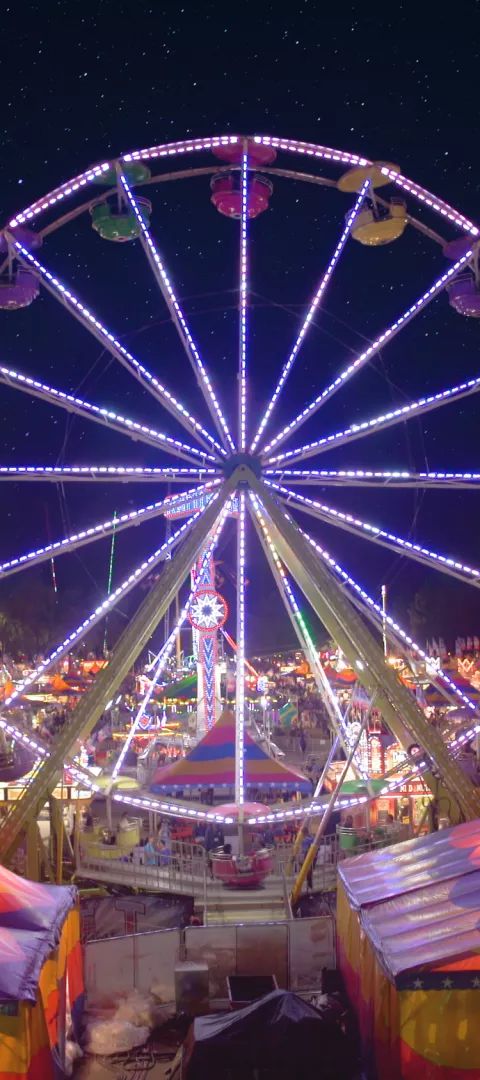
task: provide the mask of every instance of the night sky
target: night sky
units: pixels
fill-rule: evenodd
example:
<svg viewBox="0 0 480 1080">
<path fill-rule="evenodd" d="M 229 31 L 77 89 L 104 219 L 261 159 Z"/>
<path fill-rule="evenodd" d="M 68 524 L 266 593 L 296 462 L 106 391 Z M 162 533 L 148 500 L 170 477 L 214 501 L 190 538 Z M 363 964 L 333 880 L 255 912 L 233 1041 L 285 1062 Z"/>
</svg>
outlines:
<svg viewBox="0 0 480 1080">
<path fill-rule="evenodd" d="M 0 125 L 0 199 L 2 220 L 91 164 L 133 149 L 192 136 L 238 132 L 291 136 L 399 163 L 401 170 L 476 220 L 480 219 L 477 79 L 480 43 L 479 4 L 464 3 L 456 25 L 450 9 L 422 22 L 418 4 L 370 5 L 339 4 L 335 15 L 306 0 L 285 16 L 279 3 L 177 5 L 43 0 L 40 4 L 13 4 L 2 10 L 2 105 Z M 266 402 L 295 338 L 300 318 L 338 239 L 351 196 L 277 178 L 270 208 L 251 227 L 249 397 L 255 417 Z M 268 431 L 271 435 L 439 275 L 446 264 L 439 247 L 409 229 L 398 243 L 371 250 L 351 241 L 304 346 Z M 148 189 L 153 202 L 152 227 L 201 350 L 232 421 L 237 351 L 238 228 L 211 207 L 208 177 Z M 139 245 L 106 244 L 92 230 L 88 214 L 48 238 L 40 258 L 77 291 L 138 358 L 145 361 L 208 426 L 209 417 Z M 297 433 L 294 446 L 479 373 L 479 322 L 456 315 L 443 294 Z M 45 292 L 28 310 L 0 314 L 1 361 L 178 436 L 183 432 L 143 389 Z M 419 635 L 480 633 L 479 591 L 303 516 L 299 519 L 378 597 L 382 581 L 388 583 L 391 608 L 407 622 L 414 595 L 420 591 L 427 619 Z M 0 464 L 162 464 L 162 455 L 0 385 Z M 161 497 L 154 486 L 3 484 L 0 553 L 2 560 L 103 518 Z M 368 466 L 417 469 L 480 469 L 476 396 L 309 462 L 306 467 Z M 479 494 L 331 489 L 313 493 L 330 503 L 478 566 Z M 57 560 L 57 625 L 68 611 L 88 611 L 106 591 L 109 541 Z M 249 636 L 251 652 L 293 640 L 252 535 L 250 546 Z M 116 582 L 163 538 L 163 522 L 122 533 L 117 543 Z M 17 591 L 52 585 L 48 566 L 9 579 L 0 587 L 0 606 Z M 226 595 L 233 600 L 233 543 L 226 538 L 221 549 Z M 131 598 L 114 624 L 115 634 L 137 602 Z M 283 156 L 276 165 L 304 168 L 305 160 Z M 208 154 L 190 163 L 214 164 Z"/>
</svg>

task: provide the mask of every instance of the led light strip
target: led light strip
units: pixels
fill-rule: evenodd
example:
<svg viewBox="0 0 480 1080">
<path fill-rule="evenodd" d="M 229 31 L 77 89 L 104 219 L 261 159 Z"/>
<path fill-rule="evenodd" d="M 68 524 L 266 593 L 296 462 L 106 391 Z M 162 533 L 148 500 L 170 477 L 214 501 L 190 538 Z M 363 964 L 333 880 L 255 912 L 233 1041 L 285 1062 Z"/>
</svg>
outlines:
<svg viewBox="0 0 480 1080">
<path fill-rule="evenodd" d="M 236 699 L 235 714 L 236 718 L 235 735 L 235 802 L 242 806 L 245 800 L 245 774 L 244 770 L 245 746 L 245 598 L 245 584 L 246 538 L 245 534 L 246 518 L 245 489 L 240 488 L 238 493 L 239 505 L 239 512 L 237 522 L 237 627 L 236 680 Z"/>
<path fill-rule="evenodd" d="M 213 448 L 222 453 L 222 448 L 217 442 L 176 398 L 145 366 L 136 359 L 75 294 L 61 282 L 29 251 L 20 242 L 13 239 L 13 246 L 22 259 L 35 269 L 49 290 L 57 299 L 61 299 L 75 316 L 89 329 L 97 340 L 153 393 L 176 419 L 194 435 L 201 437 Z"/>
<path fill-rule="evenodd" d="M 175 646 L 177 635 L 187 616 L 196 593 L 196 586 L 191 590 L 186 602 L 172 631 L 157 657 L 155 669 L 150 685 L 139 707 L 135 718 L 112 772 L 112 781 L 116 778 L 122 766 L 124 759 L 139 725 L 145 710 L 148 706 L 159 678 Z M 204 558 L 203 565 L 209 562 L 217 544 L 229 510 L 225 506 L 222 511 L 218 525 L 215 529 Z"/>
<path fill-rule="evenodd" d="M 359 212 L 370 184 L 370 180 L 368 178 L 363 185 L 352 209 L 347 217 L 345 226 L 334 252 L 325 272 L 322 276 L 316 292 L 311 302 L 291 352 L 283 368 L 275 389 L 262 418 L 251 446 L 251 453 L 254 452 L 266 427 L 276 403 L 300 349 L 310 324 L 315 315 L 349 237 L 354 222 Z"/>
<path fill-rule="evenodd" d="M 242 156 L 241 171 L 241 205 L 240 228 L 240 285 L 239 289 L 240 309 L 239 342 L 239 447 L 242 454 L 246 449 L 246 415 L 247 403 L 246 399 L 247 333 L 248 274 L 247 250 L 248 240 L 247 230 L 248 216 L 248 150 L 245 144 Z"/>
<path fill-rule="evenodd" d="M 420 561 L 430 562 L 438 569 L 445 568 L 451 573 L 470 584 L 478 585 L 480 576 L 480 570 L 449 557 L 414 543 L 346 513 L 337 510 L 331 507 L 267 480 L 266 484 L 280 493 L 289 502 L 306 507 L 318 512 L 318 516 L 325 520 L 333 520 L 359 535 L 365 533 L 373 540 L 396 550 L 400 549 L 402 553 L 409 554 Z"/>
<path fill-rule="evenodd" d="M 213 811 L 208 811 L 152 798 L 137 797 L 116 793 L 112 800 L 125 805 L 145 809 L 175 817 L 189 817 L 193 819 L 215 821 L 227 824 L 234 822 L 232 817 L 218 814 Z M 323 809 L 323 804 L 317 801 L 294 809 L 276 811 L 266 815 L 247 817 L 247 824 L 259 824 L 269 821 L 297 820 L 305 814 L 318 812 Z M 376 797 L 383 795 L 419 776 L 427 770 L 427 762 L 421 762 L 411 768 L 408 774 L 395 781 L 388 781 Z M 0 719 L 0 725 L 14 737 L 37 751 L 43 757 L 48 757 L 50 753 L 46 749 L 26 736 L 14 726 Z M 104 794 L 103 790 L 91 775 L 75 766 L 68 764 L 68 770 L 76 780 L 93 791 Z M 462 745 L 480 731 L 480 723 L 451 741 L 450 745 L 456 747 L 456 754 Z M 351 798 L 338 800 L 338 805 L 343 808 L 357 806 L 372 800 L 367 796 L 357 796 Z M 398 768 L 402 772 L 407 762 L 402 762 Z"/>
<path fill-rule="evenodd" d="M 267 468 L 263 474 L 280 480 L 287 479 L 290 483 L 312 485 L 317 483 L 321 485 L 330 483 L 354 484 L 358 482 L 359 486 L 381 486 L 385 489 L 401 486 L 450 486 L 455 489 L 456 481 L 459 486 L 474 487 L 480 483 L 480 472 L 412 472 L 405 470 L 343 469 L 337 470 L 295 469 Z"/>
<path fill-rule="evenodd" d="M 16 740 L 21 742 L 26 747 L 36 752 L 40 758 L 45 758 L 50 756 L 49 751 L 43 746 L 14 725 L 8 722 L 2 717 L 0 717 L 0 728 Z"/>
<path fill-rule="evenodd" d="M 9 223 L 11 229 L 28 221 L 54 206 L 89 183 L 94 182 L 114 166 L 110 161 L 89 168 L 79 175 L 67 181 L 17 214 Z M 360 155 L 297 140 L 256 134 L 253 138 L 254 143 L 309 157 L 352 166 L 367 166 L 373 163 Z M 242 140 L 240 135 L 225 135 L 184 140 L 138 150 L 122 155 L 122 161 L 127 162 L 169 157 L 211 150 L 221 146 L 235 145 Z M 477 226 L 462 214 L 417 184 L 385 166 L 381 166 L 381 170 L 391 181 L 430 209 L 439 214 L 463 231 L 469 232 L 473 236 L 480 235 Z"/>
<path fill-rule="evenodd" d="M 234 444 L 226 420 L 219 403 L 209 376 L 206 370 L 175 293 L 172 284 L 149 229 L 141 213 L 136 200 L 123 172 L 120 176 L 120 181 L 126 194 L 128 201 L 134 212 L 141 230 L 141 240 L 151 263 L 162 294 L 166 297 L 167 303 L 173 310 L 174 319 L 179 329 L 180 335 L 213 416 L 230 449 L 234 450 Z M 220 447 L 220 452 L 225 454 L 225 450 Z"/>
<path fill-rule="evenodd" d="M 42 561 L 51 557 L 52 553 L 58 555 L 105 536 L 109 535 L 113 532 L 117 533 L 133 524 L 138 524 L 143 520 L 149 520 L 160 515 L 165 508 L 170 508 L 177 498 L 184 498 L 202 491 L 210 490 L 213 485 L 219 484 L 221 480 L 215 480 L 200 488 L 192 488 L 178 496 L 173 496 L 169 498 L 126 513 L 73 534 L 59 541 L 54 542 L 0 564 L 0 575 L 5 576 L 22 568 L 26 565 Z"/>
<path fill-rule="evenodd" d="M 300 530 L 315 551 L 329 566 L 343 582 L 359 596 L 366 607 L 375 611 L 381 621 L 385 621 L 395 635 L 399 636 L 406 647 L 414 652 L 423 662 L 428 663 L 429 657 L 417 642 L 389 615 L 383 609 L 359 583 L 355 581 L 335 559 L 309 534 L 304 530 Z M 434 677 L 443 682 L 450 692 L 456 696 L 459 700 L 473 712 L 477 711 L 475 704 L 455 683 L 442 668 L 439 668 Z"/>
<path fill-rule="evenodd" d="M 96 405 L 18 372 L 9 367 L 0 366 L 0 381 L 23 390 L 50 402 L 114 428 L 123 434 L 128 434 L 132 439 L 142 441 L 161 449 L 167 448 L 182 457 L 205 460 L 216 463 L 215 456 L 191 446 L 138 422 L 132 420 L 112 410 Z"/>
<path fill-rule="evenodd" d="M 381 349 L 423 309 L 458 273 L 461 268 L 467 265 L 472 256 L 473 252 L 469 250 L 438 278 L 428 290 L 384 331 L 353 361 L 311 402 L 263 448 L 263 453 L 267 454 L 301 426 L 329 398 L 354 374 Z"/>
<path fill-rule="evenodd" d="M 480 376 L 467 381 L 431 395 L 425 396 L 419 399 L 362 422 L 356 423 L 345 429 L 268 459 L 268 464 L 280 465 L 284 462 L 304 459 L 317 453 L 323 452 L 370 434 L 375 431 L 383 430 L 403 420 L 420 415 L 438 407 L 480 391 Z"/>
<path fill-rule="evenodd" d="M 70 195 L 74 194 L 91 182 L 95 182 L 102 178 L 103 174 L 110 169 L 110 164 L 106 162 L 89 169 L 57 188 L 22 211 L 9 221 L 9 227 L 14 228 L 30 220 L 42 212 L 54 206 Z"/>
<path fill-rule="evenodd" d="M 197 512 L 186 521 L 147 559 L 114 590 L 110 594 L 76 629 L 69 634 L 29 676 L 18 684 L 12 694 L 6 698 L 4 705 L 9 706 L 31 685 L 62 655 L 71 648 L 74 642 L 79 640 L 113 607 L 117 604 L 119 599 L 132 589 L 165 555 L 181 538 L 201 513 Z"/>
<path fill-rule="evenodd" d="M 103 466 L 92 465 L 70 466 L 0 466 L 0 479 L 22 480 L 26 479 L 51 480 L 55 482 L 59 480 L 70 480 L 127 481 L 132 480 L 162 482 L 180 482 L 197 479 L 199 483 L 218 474 L 216 469 L 212 467 L 197 468 L 193 467 L 183 467 Z"/>
<path fill-rule="evenodd" d="M 381 166 L 381 172 L 388 177 L 395 184 L 418 200 L 462 230 L 468 232 L 473 236 L 479 236 L 479 230 L 475 224 L 448 204 L 433 195 L 412 181 L 386 166 Z M 366 166 L 375 164 L 365 158 L 339 151 L 296 140 L 284 139 L 267 136 L 254 136 L 254 142 L 291 152 L 344 164 Z"/>
<path fill-rule="evenodd" d="M 267 526 L 264 516 L 264 506 L 254 493 L 250 493 L 250 498 L 258 521 L 275 567 L 280 586 L 284 593 L 287 609 L 289 607 L 300 629 L 300 635 L 303 640 L 305 652 L 322 698 L 327 699 L 325 703 L 335 729 L 335 733 L 340 736 L 344 750 L 349 750 L 351 735 L 340 708 L 337 697 L 330 686 L 309 631 L 297 602 L 296 598 L 284 567 Z M 369 779 L 367 771 L 361 766 L 359 747 L 354 755 L 354 763 L 358 772 L 365 781 Z"/>
</svg>

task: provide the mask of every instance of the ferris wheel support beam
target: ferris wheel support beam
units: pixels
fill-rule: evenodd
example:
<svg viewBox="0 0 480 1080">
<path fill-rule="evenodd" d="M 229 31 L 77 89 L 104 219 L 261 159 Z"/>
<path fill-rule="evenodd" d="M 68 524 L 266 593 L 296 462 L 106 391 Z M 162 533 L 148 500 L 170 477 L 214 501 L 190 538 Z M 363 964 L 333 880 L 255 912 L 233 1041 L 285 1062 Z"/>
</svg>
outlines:
<svg viewBox="0 0 480 1080">
<path fill-rule="evenodd" d="M 474 252 L 470 248 L 466 254 L 456 261 L 449 269 L 439 276 L 430 288 L 424 292 L 420 298 L 405 311 L 361 353 L 339 373 L 337 377 L 266 445 L 261 449 L 264 456 L 280 445 L 295 432 L 361 368 L 368 362 L 427 306 L 454 278 L 462 269 L 468 266 Z"/>
<path fill-rule="evenodd" d="M 238 483 L 240 470 L 238 468 L 225 483 L 214 499 L 210 501 L 192 529 L 185 543 L 166 566 L 163 574 L 147 595 L 121 636 L 109 663 L 98 675 L 93 686 L 86 692 L 73 712 L 69 722 L 58 735 L 53 750 L 48 758 L 43 759 L 38 774 L 25 790 L 23 796 L 18 799 L 0 831 L 0 848 L 3 859 L 7 859 L 15 848 L 21 831 L 35 815 L 54 786 L 68 756 L 74 756 L 79 745 L 90 733 L 103 712 L 107 703 L 115 694 L 134 662 L 154 632 L 190 571 L 209 534 L 215 526 L 226 502 Z"/>
<path fill-rule="evenodd" d="M 264 412 L 251 445 L 250 452 L 254 453 L 265 430 L 285 383 L 299 353 L 310 324 L 314 318 L 324 296 L 333 274 L 349 238 L 353 224 L 361 208 L 370 185 L 370 180 L 368 177 L 361 188 L 353 207 L 348 215 L 342 232 L 329 263 L 321 278 L 307 311 L 289 356 L 284 365 L 273 393 Z"/>
<path fill-rule="evenodd" d="M 160 291 L 166 303 L 184 350 L 191 365 L 220 438 L 224 447 L 225 443 L 234 451 L 234 445 L 226 419 L 221 408 L 208 373 L 202 360 L 197 346 L 194 340 L 164 264 L 150 230 L 141 213 L 137 201 L 123 172 L 119 171 L 119 179 L 128 202 L 136 217 L 140 230 L 140 241 Z M 225 449 L 219 448 L 224 455 Z"/>
<path fill-rule="evenodd" d="M 400 642 L 400 650 L 406 652 L 410 650 L 427 665 L 429 658 L 422 648 L 383 608 L 338 562 L 338 561 L 309 534 L 305 530 L 301 530 L 311 547 L 336 575 L 344 591 L 348 590 L 362 606 L 362 610 L 371 614 L 375 612 L 379 628 L 385 626 L 387 637 L 397 646 Z M 467 708 L 475 715 L 478 711 L 476 705 L 453 681 L 443 669 L 439 667 L 435 680 L 431 679 L 453 703 Z"/>
<path fill-rule="evenodd" d="M 262 504 L 252 493 L 250 497 L 253 508 L 252 518 L 263 550 L 296 636 L 312 671 L 318 691 L 327 711 L 333 730 L 347 756 L 350 750 L 346 735 L 344 720 L 338 701 L 328 681 L 304 621 L 275 546 L 269 533 L 265 519 L 262 513 Z M 358 778 L 362 773 L 355 758 L 353 759 L 352 766 Z"/>
<path fill-rule="evenodd" d="M 344 594 L 331 572 L 315 556 L 301 532 L 286 515 L 267 487 L 252 474 L 249 479 L 250 487 L 263 502 L 275 546 L 282 560 L 328 631 L 342 649 L 370 695 L 375 694 L 378 706 L 395 737 L 405 746 L 405 727 L 413 740 L 429 755 L 464 816 L 471 820 L 479 815 L 480 801 L 478 793 L 456 762 L 452 761 L 440 735 L 426 724 L 423 715 L 414 702 L 408 690 L 400 683 L 392 670 L 385 664 L 383 652 L 370 631 Z"/>
<path fill-rule="evenodd" d="M 407 470 L 399 470 L 384 471 L 368 469 L 318 470 L 281 468 L 273 469 L 264 469 L 265 476 L 279 483 L 286 481 L 296 487 L 326 486 L 371 487 L 383 490 L 405 488 L 466 490 L 476 490 L 480 485 L 480 472 L 411 472 Z M 2 467 L 0 467 L 0 480 L 2 477 Z"/>
<path fill-rule="evenodd" d="M 30 252 L 11 235 L 7 233 L 7 237 L 18 261 L 36 275 L 50 294 L 65 307 L 74 318 L 116 359 L 145 387 L 189 433 L 206 449 L 222 453 L 222 448 L 216 441 L 163 384 L 121 344 L 120 340 L 105 327 L 93 312 L 69 289 L 64 285 Z"/>
<path fill-rule="evenodd" d="M 74 551 L 96 540 L 111 536 L 132 526 L 137 526 L 144 522 L 164 515 L 166 508 L 170 509 L 174 507 L 176 496 L 172 496 L 167 499 L 126 513 L 79 531 L 70 536 L 0 564 L 0 580 L 8 576 L 62 554 Z M 210 485 L 204 485 L 200 488 L 190 489 L 182 494 L 181 498 L 210 489 Z M 213 482 L 214 486 L 220 483 L 219 479 Z"/>
<path fill-rule="evenodd" d="M 35 481 L 60 483 L 71 482 L 103 483 L 108 482 L 133 483 L 178 483 L 193 482 L 203 485 L 220 474 L 215 467 L 195 468 L 125 466 L 118 465 L 106 466 L 89 465 L 69 466 L 22 466 L 0 465 L 0 481 Z"/>
<path fill-rule="evenodd" d="M 330 434 L 303 446 L 268 459 L 268 463 L 280 465 L 284 462 L 292 462 L 304 460 L 314 455 L 333 449 L 395 425 L 413 417 L 417 417 L 445 405 L 479 392 L 480 388 L 480 377 L 476 377 L 465 382 L 411 402 L 365 421 L 354 424 L 342 431 Z"/>
<path fill-rule="evenodd" d="M 363 520 L 301 495 L 283 487 L 267 483 L 281 494 L 283 503 L 293 505 L 307 514 L 323 521 L 328 524 L 333 524 L 354 534 L 404 555 L 456 578 L 466 584 L 480 588 L 480 569 L 472 567 L 453 558 L 423 547 L 404 538 L 391 533 Z"/>
<path fill-rule="evenodd" d="M 69 412 L 94 421 L 112 430 L 128 436 L 134 441 L 144 443 L 159 450 L 167 450 L 175 456 L 183 459 L 195 465 L 200 461 L 216 463 L 214 456 L 193 447 L 137 421 L 132 420 L 112 410 L 86 401 L 73 395 L 5 366 L 0 366 L 0 382 L 13 388 L 21 390 L 50 404 L 54 404 L 65 409 Z"/>
</svg>

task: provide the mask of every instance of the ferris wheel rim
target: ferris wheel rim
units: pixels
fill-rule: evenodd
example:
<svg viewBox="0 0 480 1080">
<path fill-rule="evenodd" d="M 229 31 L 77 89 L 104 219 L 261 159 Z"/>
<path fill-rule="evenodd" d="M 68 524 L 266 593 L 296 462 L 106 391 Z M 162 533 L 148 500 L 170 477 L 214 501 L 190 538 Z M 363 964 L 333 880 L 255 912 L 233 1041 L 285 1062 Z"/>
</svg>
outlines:
<svg viewBox="0 0 480 1080">
<path fill-rule="evenodd" d="M 217 135 L 177 141 L 121 154 L 88 167 L 81 173 L 65 181 L 15 214 L 8 221 L 5 227 L 10 228 L 25 224 L 90 184 L 96 182 L 117 162 L 128 164 L 140 161 L 148 161 L 160 158 L 174 158 L 185 154 L 202 152 L 248 140 L 257 145 L 270 146 L 275 149 L 348 167 L 372 167 L 378 164 L 388 181 L 429 209 L 474 238 L 480 237 L 480 228 L 464 214 L 430 191 L 386 164 L 378 163 L 358 153 L 327 147 L 314 143 L 282 137 L 246 133 L 235 135 Z M 222 171 L 221 165 L 216 171 Z"/>
</svg>

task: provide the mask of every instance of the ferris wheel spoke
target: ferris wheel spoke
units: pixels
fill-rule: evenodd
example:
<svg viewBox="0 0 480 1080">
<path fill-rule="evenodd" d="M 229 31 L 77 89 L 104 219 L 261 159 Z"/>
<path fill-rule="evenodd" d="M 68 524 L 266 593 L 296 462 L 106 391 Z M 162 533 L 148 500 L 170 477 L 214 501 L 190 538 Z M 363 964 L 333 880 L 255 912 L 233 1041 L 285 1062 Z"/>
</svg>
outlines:
<svg viewBox="0 0 480 1080">
<path fill-rule="evenodd" d="M 294 492 L 287 488 L 265 481 L 267 485 L 280 493 L 284 502 L 290 505 L 294 505 L 308 514 L 330 524 L 334 524 L 358 536 L 365 538 L 457 578 L 463 582 L 480 588 L 480 569 L 468 565 L 458 560 L 412 542 L 406 538 L 389 532 L 348 513 L 340 511 L 328 505 Z"/>
<path fill-rule="evenodd" d="M 304 486 L 348 486 L 371 487 L 383 489 L 414 488 L 429 489 L 476 490 L 480 485 L 480 472 L 412 472 L 405 470 L 344 469 L 337 470 L 287 469 L 265 469 L 263 474 L 279 483 L 286 481 L 295 487 Z"/>
<path fill-rule="evenodd" d="M 434 394 L 426 396 L 362 422 L 353 424 L 347 429 L 325 436 L 320 439 L 268 459 L 267 464 L 279 465 L 285 462 L 300 461 L 372 434 L 386 429 L 411 418 L 417 417 L 449 403 L 457 401 L 480 391 L 480 377 L 476 377 Z"/>
<path fill-rule="evenodd" d="M 110 519 L 81 530 L 69 536 L 4 562 L 0 564 L 0 579 L 11 575 L 65 553 L 72 552 L 99 539 L 116 534 L 130 527 L 166 514 L 165 510 L 174 511 L 175 505 L 179 499 L 183 501 L 188 496 L 197 495 L 202 492 L 211 492 L 214 486 L 220 483 L 219 479 L 210 484 L 188 490 L 179 495 L 174 495 L 163 500 L 114 517 Z"/>
<path fill-rule="evenodd" d="M 222 453 L 222 448 L 210 434 L 160 381 L 122 345 L 118 338 L 107 329 L 92 311 L 69 289 L 52 274 L 37 258 L 12 236 L 8 234 L 8 238 L 19 262 L 25 265 L 37 275 L 45 287 L 100 343 L 117 360 L 139 381 L 200 444 L 209 449 Z"/>
<path fill-rule="evenodd" d="M 238 379 L 239 396 L 238 403 L 238 442 L 239 448 L 242 453 L 246 451 L 247 430 L 247 329 L 248 307 L 248 143 L 244 141 L 241 163 L 241 199 L 240 232 L 239 287 L 239 356 Z"/>
<path fill-rule="evenodd" d="M 5 699 L 4 707 L 10 707 L 24 692 L 27 687 L 35 683 L 42 674 L 46 671 L 88 633 L 90 629 L 94 626 L 117 605 L 120 600 L 125 596 L 163 561 L 169 557 L 171 552 L 184 537 L 200 514 L 196 512 L 187 520 L 157 549 L 144 561 L 85 618 L 26 678 L 17 683 L 13 692 Z"/>
<path fill-rule="evenodd" d="M 235 800 L 239 805 L 243 805 L 245 798 L 245 678 L 246 671 L 245 640 L 245 593 L 246 581 L 245 576 L 246 554 L 246 502 L 245 491 L 242 487 L 238 492 L 239 510 L 237 522 L 237 607 L 236 630 L 237 643 L 236 664 L 235 730 Z"/>
<path fill-rule="evenodd" d="M 48 481 L 56 483 L 72 482 L 103 483 L 107 482 L 136 483 L 177 483 L 194 482 L 201 484 L 220 475 L 216 468 L 203 468 L 167 466 L 155 467 L 112 465 L 48 466 L 22 466 L 0 465 L 0 481 L 8 480 L 19 481 Z"/>
<path fill-rule="evenodd" d="M 320 558 L 327 563 L 337 576 L 344 587 L 348 588 L 368 612 L 374 612 L 377 618 L 377 625 L 381 628 L 385 621 L 387 628 L 387 632 L 394 645 L 400 641 L 405 649 L 412 652 L 426 664 L 430 659 L 420 645 L 402 628 L 400 624 L 389 615 L 383 609 L 365 589 L 339 564 L 337 560 L 306 531 L 302 530 L 303 534 Z M 457 699 L 473 713 L 477 713 L 477 708 L 474 702 L 457 685 L 440 666 L 434 676 L 444 687 L 447 693 Z"/>
<path fill-rule="evenodd" d="M 110 409 L 99 406 L 42 382 L 8 367 L 0 366 L 0 382 L 39 398 L 51 404 L 57 405 L 80 416 L 87 418 L 130 437 L 136 442 L 141 442 L 159 449 L 167 449 L 174 455 L 197 465 L 199 461 L 217 462 L 214 456 L 182 442 L 141 423 L 130 419 Z"/>
<path fill-rule="evenodd" d="M 135 197 L 123 172 L 120 172 L 119 178 L 128 201 L 137 219 L 140 230 L 140 241 L 161 293 L 165 300 L 185 352 L 191 364 L 217 430 L 222 442 L 227 444 L 231 450 L 235 449 L 227 422 L 220 405 L 211 381 L 174 290 L 171 281 L 150 230 L 143 217 Z M 219 448 L 224 454 L 226 449 Z"/>
<path fill-rule="evenodd" d="M 263 549 L 293 627 L 315 680 L 316 685 L 326 709 L 334 731 L 348 755 L 349 748 L 347 727 L 336 696 L 332 689 L 325 673 L 316 648 L 295 596 L 291 583 L 268 528 L 261 501 L 256 495 L 250 492 L 250 501 L 254 511 L 253 518 Z M 363 774 L 358 761 L 354 759 L 354 767 L 357 775 Z"/>
<path fill-rule="evenodd" d="M 364 350 L 314 399 L 263 448 L 263 455 L 267 454 L 282 443 L 302 426 L 329 399 L 355 374 L 424 309 L 471 260 L 473 252 L 470 248 L 466 253 L 453 264 L 449 269 L 439 276 L 429 289 L 385 330 Z"/>
<path fill-rule="evenodd" d="M 290 372 L 297 357 L 311 322 L 313 320 L 348 240 L 354 222 L 362 206 L 371 181 L 368 178 L 362 186 L 352 209 L 347 216 L 345 226 L 327 268 L 321 278 L 315 294 L 312 299 L 290 354 L 284 365 L 272 396 L 262 417 L 251 446 L 252 453 L 256 450 Z"/>
<path fill-rule="evenodd" d="M 135 718 L 112 771 L 112 782 L 116 777 L 120 770 L 132 740 L 140 724 L 143 715 L 153 695 L 154 690 L 170 656 L 174 650 L 178 634 L 182 627 L 191 609 L 196 593 L 196 585 L 194 585 L 179 615 L 175 625 L 152 665 L 154 669 L 150 685 L 137 711 Z M 201 572 L 209 563 L 216 548 L 229 511 L 228 504 L 222 510 L 221 515 L 202 558 Z"/>
</svg>

